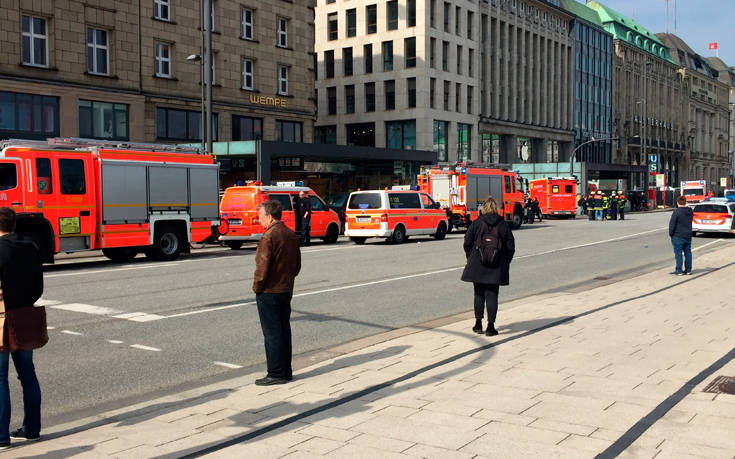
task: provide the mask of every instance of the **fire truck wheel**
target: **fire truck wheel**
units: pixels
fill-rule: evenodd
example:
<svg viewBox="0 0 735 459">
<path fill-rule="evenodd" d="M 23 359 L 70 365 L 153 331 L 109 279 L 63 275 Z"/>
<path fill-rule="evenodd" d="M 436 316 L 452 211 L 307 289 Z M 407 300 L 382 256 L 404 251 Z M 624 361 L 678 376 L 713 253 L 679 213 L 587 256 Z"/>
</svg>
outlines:
<svg viewBox="0 0 735 459">
<path fill-rule="evenodd" d="M 119 262 L 127 262 L 132 260 L 137 256 L 138 251 L 132 248 L 126 248 L 113 248 L 103 249 L 102 252 L 106 257 L 112 261 Z"/>
<path fill-rule="evenodd" d="M 350 240 L 356 244 L 360 245 L 365 243 L 367 238 L 365 237 L 350 237 Z"/>
<path fill-rule="evenodd" d="M 180 255 L 182 248 L 182 239 L 180 234 L 175 227 L 169 226 L 163 226 L 156 229 L 153 246 L 151 248 L 150 253 L 153 259 L 164 261 L 170 261 L 176 259 Z"/>
<path fill-rule="evenodd" d="M 394 229 L 392 234 L 391 241 L 394 244 L 400 244 L 404 243 L 407 238 L 406 237 L 406 233 L 404 227 L 401 225 L 397 225 Z"/>
<path fill-rule="evenodd" d="M 522 223 L 523 219 L 522 215 L 518 213 L 514 213 L 513 218 L 512 225 L 513 229 L 517 229 L 521 228 Z"/>
<path fill-rule="evenodd" d="M 333 244 L 337 242 L 339 235 L 339 227 L 335 224 L 330 224 L 327 229 L 325 237 L 323 239 L 324 242 L 328 244 Z"/>
<path fill-rule="evenodd" d="M 237 250 L 241 248 L 243 244 L 243 242 L 241 241 L 227 241 L 226 244 L 229 248 L 233 250 Z"/>
<path fill-rule="evenodd" d="M 447 232 L 447 230 L 445 222 L 440 222 L 437 228 L 436 232 L 434 236 L 436 240 L 441 240 L 445 239 Z"/>
</svg>

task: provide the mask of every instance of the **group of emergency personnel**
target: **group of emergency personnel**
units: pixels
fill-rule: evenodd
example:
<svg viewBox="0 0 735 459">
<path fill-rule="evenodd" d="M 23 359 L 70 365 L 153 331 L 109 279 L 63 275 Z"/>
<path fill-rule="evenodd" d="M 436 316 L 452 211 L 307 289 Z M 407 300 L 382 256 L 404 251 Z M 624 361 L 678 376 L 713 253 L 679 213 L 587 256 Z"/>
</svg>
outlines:
<svg viewBox="0 0 735 459">
<path fill-rule="evenodd" d="M 542 215 L 538 198 L 536 197 L 532 199 L 530 195 L 526 195 L 525 204 L 524 202 L 525 215 L 524 222 L 528 224 L 533 224 L 536 217 L 540 223 L 542 219 Z"/>
<path fill-rule="evenodd" d="M 585 211 L 588 215 L 590 221 L 599 220 L 624 220 L 625 212 L 625 207 L 627 200 L 626 196 L 621 192 L 613 191 L 610 196 L 598 190 L 590 193 L 586 199 L 580 199 L 580 203 Z"/>
</svg>

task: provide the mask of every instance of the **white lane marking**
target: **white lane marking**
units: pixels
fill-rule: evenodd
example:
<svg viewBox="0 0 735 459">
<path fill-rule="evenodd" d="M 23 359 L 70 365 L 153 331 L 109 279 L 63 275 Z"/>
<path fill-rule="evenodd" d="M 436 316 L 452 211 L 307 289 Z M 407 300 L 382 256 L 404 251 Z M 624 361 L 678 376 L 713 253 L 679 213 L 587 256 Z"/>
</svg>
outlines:
<svg viewBox="0 0 735 459">
<path fill-rule="evenodd" d="M 93 274 L 109 273 L 114 272 L 143 269 L 154 268 L 158 268 L 178 265 L 178 262 L 174 263 L 164 263 L 140 265 L 126 265 L 122 267 L 96 270 L 86 270 L 77 272 L 67 273 L 49 274 L 44 276 L 45 279 L 52 278 L 74 276 Z"/>
<path fill-rule="evenodd" d="M 122 313 L 123 311 L 105 307 L 78 303 L 70 303 L 68 304 L 58 304 L 50 307 L 57 309 L 81 313 L 97 315 L 110 315 Z"/>
<path fill-rule="evenodd" d="M 231 369 L 238 369 L 243 368 L 243 366 L 229 363 L 215 361 L 213 364 L 216 365 Z"/>
<path fill-rule="evenodd" d="M 161 351 L 161 349 L 153 347 L 146 346 L 137 344 L 132 344 L 134 345 L 130 345 L 130 347 L 143 350 L 159 352 Z"/>
<path fill-rule="evenodd" d="M 40 298 L 37 302 L 36 300 L 35 306 L 51 306 L 56 305 L 62 303 L 59 301 L 49 300 L 42 298 Z"/>
<path fill-rule="evenodd" d="M 154 314 L 150 314 L 142 312 L 133 312 L 131 313 L 126 313 L 113 316 L 115 318 L 128 320 L 136 322 L 148 322 L 162 319 L 165 317 L 158 315 Z"/>
<path fill-rule="evenodd" d="M 718 239 L 716 240 L 703 245 L 696 248 L 692 249 L 692 251 L 696 251 L 718 242 L 723 241 L 723 239 Z"/>
<path fill-rule="evenodd" d="M 52 326 L 47 326 L 47 330 L 53 330 L 57 327 Z"/>
<path fill-rule="evenodd" d="M 83 333 L 67 330 L 62 330 L 61 333 L 77 336 L 81 336 L 82 334 Z"/>
<path fill-rule="evenodd" d="M 107 342 L 113 344 L 123 344 L 124 342 L 125 341 L 115 340 L 109 340 L 108 338 Z"/>
<path fill-rule="evenodd" d="M 224 310 L 239 307 L 251 305 L 255 305 L 257 303 L 253 301 L 254 302 L 247 302 L 209 308 L 196 310 L 182 313 L 175 314 L 162 317 L 167 319 L 187 316 L 199 314 L 207 312 L 212 312 L 220 310 Z"/>
</svg>

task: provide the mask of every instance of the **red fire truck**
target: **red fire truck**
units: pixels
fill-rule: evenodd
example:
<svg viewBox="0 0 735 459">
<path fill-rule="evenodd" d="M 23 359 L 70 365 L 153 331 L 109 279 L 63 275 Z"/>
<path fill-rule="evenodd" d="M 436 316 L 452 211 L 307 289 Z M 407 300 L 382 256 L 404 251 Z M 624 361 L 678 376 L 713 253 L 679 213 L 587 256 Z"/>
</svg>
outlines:
<svg viewBox="0 0 735 459">
<path fill-rule="evenodd" d="M 544 216 L 552 216 L 575 217 L 577 209 L 576 188 L 576 179 L 572 178 L 550 178 L 531 180 L 529 183 L 529 192 L 532 199 L 538 198 L 541 212 Z"/>
<path fill-rule="evenodd" d="M 521 178 L 514 172 L 504 169 L 497 165 L 491 165 L 458 163 L 451 165 L 435 165 L 422 168 L 418 180 L 419 188 L 430 195 L 447 213 L 450 229 L 454 227 L 468 227 L 472 220 L 477 218 L 479 208 L 489 194 L 497 199 L 501 214 L 515 229 L 520 228 L 523 220 L 523 187 Z"/>
<path fill-rule="evenodd" d="M 211 155 L 195 154 L 196 150 L 164 145 L 125 144 L 82 139 L 50 139 L 46 141 L 13 140 L 0 142 L 0 206 L 13 208 L 18 214 L 17 232 L 33 239 L 41 251 L 45 262 L 52 262 L 55 253 L 100 250 L 109 258 L 118 261 L 130 260 L 141 252 L 154 259 L 173 260 L 182 252 L 189 252 L 190 242 L 202 242 L 216 234 L 220 222 L 218 207 L 219 170 Z"/>
</svg>

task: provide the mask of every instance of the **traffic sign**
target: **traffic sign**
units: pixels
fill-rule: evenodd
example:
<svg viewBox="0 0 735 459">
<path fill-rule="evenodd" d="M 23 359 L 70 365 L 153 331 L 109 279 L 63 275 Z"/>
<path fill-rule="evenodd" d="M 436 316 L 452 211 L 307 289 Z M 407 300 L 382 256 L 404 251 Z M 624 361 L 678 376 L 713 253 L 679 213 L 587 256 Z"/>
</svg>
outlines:
<svg viewBox="0 0 735 459">
<path fill-rule="evenodd" d="M 652 154 L 650 155 L 649 156 L 649 163 L 656 163 L 658 162 L 658 158 L 656 154 Z"/>
<path fill-rule="evenodd" d="M 648 165 L 651 172 L 656 172 L 658 170 L 658 166 L 657 163 L 652 163 Z"/>
</svg>

